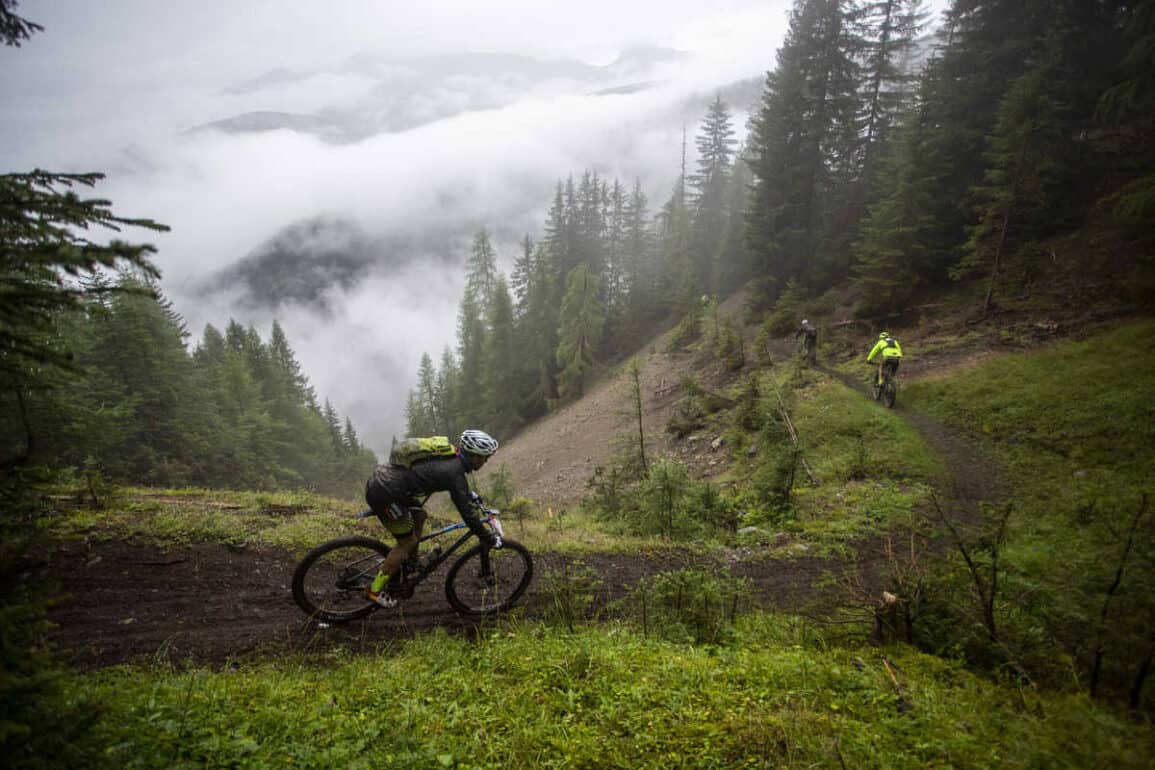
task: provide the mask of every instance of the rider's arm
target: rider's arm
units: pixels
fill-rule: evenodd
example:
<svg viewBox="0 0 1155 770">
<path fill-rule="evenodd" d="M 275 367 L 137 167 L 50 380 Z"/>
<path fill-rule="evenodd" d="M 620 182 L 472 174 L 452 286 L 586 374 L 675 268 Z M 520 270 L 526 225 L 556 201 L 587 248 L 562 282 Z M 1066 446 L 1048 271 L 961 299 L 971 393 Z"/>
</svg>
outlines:
<svg viewBox="0 0 1155 770">
<path fill-rule="evenodd" d="M 868 355 L 867 360 L 868 364 L 872 362 L 874 358 L 881 349 L 885 343 L 882 341 L 878 341 L 874 346 Z"/>
<path fill-rule="evenodd" d="M 902 357 L 902 351 L 900 346 L 897 340 L 894 340 L 893 344 L 898 357 Z"/>
<path fill-rule="evenodd" d="M 449 494 L 463 521 L 476 536 L 484 543 L 492 542 L 492 535 L 482 522 L 477 504 L 471 495 L 467 479 L 464 474 L 458 474 L 448 489 Z"/>
</svg>

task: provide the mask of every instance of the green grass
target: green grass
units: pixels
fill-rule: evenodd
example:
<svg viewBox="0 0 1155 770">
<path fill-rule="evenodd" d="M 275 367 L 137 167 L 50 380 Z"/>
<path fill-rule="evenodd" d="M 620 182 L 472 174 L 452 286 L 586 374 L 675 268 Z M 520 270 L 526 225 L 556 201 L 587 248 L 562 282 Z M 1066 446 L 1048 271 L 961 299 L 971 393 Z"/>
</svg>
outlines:
<svg viewBox="0 0 1155 770">
<path fill-rule="evenodd" d="M 763 390 L 769 411 L 777 408 L 776 387 L 786 400 L 806 466 L 797 469 L 792 490 L 790 511 L 771 522 L 774 527 L 790 534 L 795 541 L 780 550 L 782 555 L 797 554 L 800 542 L 810 555 L 851 555 L 855 544 L 875 535 L 909 527 L 916 511 L 925 506 L 934 487 L 944 476 L 942 463 L 901 416 L 848 387 L 810 370 L 799 370 L 793 362 L 768 373 Z M 747 458 L 740 444 L 731 483 L 741 490 L 756 470 L 759 457 Z"/>
<path fill-rule="evenodd" d="M 1014 520 L 1021 532 L 1037 537 L 1070 538 L 1080 529 L 1093 538 L 1094 522 L 1118 526 L 1137 510 L 1141 493 L 1155 496 L 1155 340 L 1155 321 L 1130 324 L 1082 342 L 1066 342 L 1025 355 L 1002 357 L 951 378 L 911 383 L 906 389 L 908 399 L 922 409 L 984 442 L 1008 471 L 1012 492 L 1022 513 Z"/>
<path fill-rule="evenodd" d="M 1007 496 L 1012 506 L 1007 542 L 999 558 L 1003 569 L 998 609 L 1005 626 L 1004 644 L 1047 681 L 1087 687 L 1100 634 L 1102 638 L 1104 688 L 1122 697 L 1132 686 L 1155 631 L 1155 521 L 1150 508 L 1155 496 L 1155 321 L 1132 322 L 1081 341 L 1066 341 L 1025 354 L 1000 356 L 948 376 L 911 383 L 903 390 L 908 404 L 979 440 L 1003 468 Z M 1144 495 L 1149 501 L 1145 516 L 1136 520 Z M 973 546 L 978 554 L 986 553 L 980 537 Z M 1143 701 L 1149 709 L 1155 700 L 1149 692 Z M 1108 593 L 1121 569 L 1120 582 Z"/>
<path fill-rule="evenodd" d="M 131 540 L 168 547 L 206 542 L 276 547 L 299 554 L 327 540 L 341 536 L 358 534 L 391 540 L 375 518 L 356 520 L 353 515 L 365 505 L 303 492 L 248 492 L 220 490 L 124 488 L 108 499 L 105 509 L 96 509 L 69 503 L 41 521 L 45 534 L 54 539 Z M 592 515 L 578 508 L 564 510 L 530 507 L 526 516 L 503 518 L 507 535 L 535 549 L 565 553 L 608 552 L 634 553 L 669 546 L 657 537 L 628 537 L 612 533 Z M 461 520 L 445 495 L 431 499 L 431 523 L 426 529 Z"/>
<path fill-rule="evenodd" d="M 119 490 L 102 509 L 66 506 L 55 515 L 42 518 L 45 534 L 58 539 L 88 538 L 94 540 L 116 540 L 127 539 L 167 546 L 206 542 L 276 546 L 300 553 L 326 539 L 347 534 L 379 534 L 382 527 L 374 520 L 357 521 L 352 515 L 362 507 L 351 502 L 300 492 L 244 492 L 198 489 L 158 489 L 128 488 Z"/>
<path fill-rule="evenodd" d="M 1155 749 L 1151 731 L 1080 698 L 1027 695 L 978 679 L 956 664 L 903 649 L 886 650 L 887 664 L 877 648 L 828 649 L 807 636 L 794 621 L 754 615 L 743 622 L 737 645 L 699 648 L 650 639 L 625 629 L 561 632 L 542 626 L 499 625 L 476 643 L 437 633 L 401 644 L 377 656 L 345 656 L 338 651 L 322 657 L 287 659 L 218 671 L 119 667 L 74 679 L 69 698 L 100 700 L 103 717 L 83 736 L 94 766 L 125 768 L 233 767 L 372 768 L 703 768 L 707 767 L 854 768 L 1144 768 Z"/>
</svg>

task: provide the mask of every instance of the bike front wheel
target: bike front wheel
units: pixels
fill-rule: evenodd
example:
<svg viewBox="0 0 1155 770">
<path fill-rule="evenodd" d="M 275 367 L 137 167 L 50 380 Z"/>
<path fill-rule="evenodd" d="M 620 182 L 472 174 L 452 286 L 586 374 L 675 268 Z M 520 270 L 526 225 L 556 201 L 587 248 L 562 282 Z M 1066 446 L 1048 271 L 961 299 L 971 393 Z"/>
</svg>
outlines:
<svg viewBox="0 0 1155 770">
<path fill-rule="evenodd" d="M 355 536 L 337 539 L 323 544 L 312 550 L 305 556 L 296 569 L 292 581 L 292 592 L 294 600 L 301 609 L 313 619 L 328 622 L 345 622 L 365 616 L 378 607 L 367 598 L 367 591 L 390 549 L 387 545 L 369 537 Z"/>
<path fill-rule="evenodd" d="M 500 549 L 488 549 L 478 545 L 463 554 L 451 567 L 446 580 L 446 595 L 451 606 L 460 613 L 471 615 L 490 615 L 510 608 L 522 595 L 528 587 L 533 575 L 533 562 L 528 550 L 518 542 L 506 539 Z"/>
</svg>

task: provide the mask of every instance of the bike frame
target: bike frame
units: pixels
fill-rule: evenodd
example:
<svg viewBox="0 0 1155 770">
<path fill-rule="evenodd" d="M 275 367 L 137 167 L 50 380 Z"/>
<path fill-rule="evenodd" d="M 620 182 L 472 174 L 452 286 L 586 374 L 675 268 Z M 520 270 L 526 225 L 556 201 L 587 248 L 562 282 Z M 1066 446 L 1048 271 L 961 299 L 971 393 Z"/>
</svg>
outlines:
<svg viewBox="0 0 1155 770">
<path fill-rule="evenodd" d="M 422 582 L 442 564 L 458 551 L 475 535 L 472 531 L 467 531 L 434 559 L 415 571 L 410 571 L 405 561 L 401 563 L 398 574 L 401 583 L 416 586 Z M 418 540 L 418 545 L 458 530 L 469 529 L 464 522 L 458 522 L 421 536 Z M 504 536 L 496 511 L 489 510 L 480 520 L 495 530 L 499 536 Z M 480 556 L 483 574 L 488 574 L 490 569 L 488 550 L 484 548 Z M 366 509 L 357 514 L 357 518 L 366 518 L 375 516 L 372 510 Z"/>
</svg>

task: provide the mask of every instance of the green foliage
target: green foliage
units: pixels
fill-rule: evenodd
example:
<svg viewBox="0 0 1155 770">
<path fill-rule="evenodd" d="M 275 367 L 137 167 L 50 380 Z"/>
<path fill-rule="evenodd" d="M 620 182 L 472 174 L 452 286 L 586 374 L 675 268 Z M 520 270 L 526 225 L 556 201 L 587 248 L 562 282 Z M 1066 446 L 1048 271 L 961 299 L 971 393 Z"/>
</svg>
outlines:
<svg viewBox="0 0 1155 770">
<path fill-rule="evenodd" d="M 604 321 L 604 311 L 598 298 L 599 282 L 596 276 L 591 273 L 587 264 L 583 263 L 573 269 L 567 278 L 565 295 L 561 304 L 559 339 L 556 359 L 560 370 L 558 383 L 559 395 L 563 397 L 583 394 L 585 381 L 594 364 L 596 354 L 600 345 Z"/>
<path fill-rule="evenodd" d="M 1101 708 L 1083 698 L 1022 693 L 974 677 L 957 664 L 898 648 L 886 650 L 885 663 L 877 648 L 830 646 L 799 630 L 799 623 L 779 616 L 738 616 L 726 646 L 689 646 L 620 629 L 555 630 L 530 626 L 497 627 L 474 641 L 436 633 L 398 644 L 379 655 L 348 656 L 336 651 L 309 660 L 277 655 L 260 664 L 231 666 L 226 671 L 114 668 L 70 679 L 66 698 L 102 701 L 105 717 L 76 739 L 88 767 L 127 768 L 196 766 L 395 767 L 561 768 L 840 767 L 1074 768 L 1094 766 L 1106 757 L 1118 770 L 1145 768 L 1155 748 L 1149 728 Z"/>
<path fill-rule="evenodd" d="M 1147 394 L 1155 387 L 1155 325 L 1148 321 L 1130 324 L 1080 342 L 1066 342 L 1032 355 L 998 359 L 950 379 L 911 383 L 906 392 L 934 414 L 983 441 L 1006 467 L 1016 506 L 1001 558 L 1007 572 L 999 595 L 1003 632 L 1015 658 L 1031 660 L 1030 673 L 1050 683 L 1062 683 L 1060 661 L 1069 654 L 1082 685 L 1089 686 L 1097 665 L 1099 691 L 1127 697 L 1150 650 L 1152 599 L 1155 594 L 1155 560 L 1151 518 L 1142 507 L 1143 495 L 1152 500 L 1150 459 L 1155 451 L 1155 417 Z M 1149 708 L 1152 696 L 1147 692 L 1140 705 Z"/>
<path fill-rule="evenodd" d="M 659 574 L 644 581 L 632 590 L 623 602 L 627 617 L 647 636 L 652 635 L 673 641 L 691 644 L 722 644 L 733 640 L 738 612 L 747 610 L 751 588 L 748 581 L 734 578 L 717 570 L 697 569 L 683 569 Z"/>
<path fill-rule="evenodd" d="M 573 634 L 577 624 L 585 620 L 602 583 L 595 569 L 585 566 L 574 566 L 568 561 L 563 564 L 561 569 L 547 571 L 539 581 L 538 590 L 545 601 L 545 617 L 547 622 L 565 627 Z"/>
<path fill-rule="evenodd" d="M 603 521 L 631 535 L 660 535 L 667 539 L 682 540 L 736 528 L 737 516 L 733 504 L 712 484 L 692 481 L 684 464 L 668 459 L 659 459 L 651 462 L 647 473 L 639 474 L 640 469 L 627 462 L 618 462 L 596 469 L 590 483 L 591 494 L 588 502 Z"/>
<path fill-rule="evenodd" d="M 736 328 L 733 317 L 728 315 L 723 320 L 719 331 L 714 343 L 714 354 L 723 364 L 728 371 L 735 371 L 744 367 L 746 363 L 746 356 L 742 340 Z"/>
<path fill-rule="evenodd" d="M 770 337 L 783 337 L 796 332 L 803 317 L 803 307 L 807 300 L 807 293 L 803 287 L 791 279 L 774 304 L 773 311 L 769 313 L 764 323 L 764 328 Z"/>
<path fill-rule="evenodd" d="M 166 546 L 211 542 L 242 546 L 272 546 L 299 553 L 333 537 L 356 534 L 383 535 L 375 519 L 354 520 L 353 515 L 359 508 L 349 503 L 301 492 L 225 492 L 217 490 L 187 489 L 122 489 L 118 495 L 104 500 L 106 506 L 98 511 L 81 502 L 62 508 L 57 516 L 39 522 L 43 533 L 56 539 L 131 540 Z"/>
</svg>

